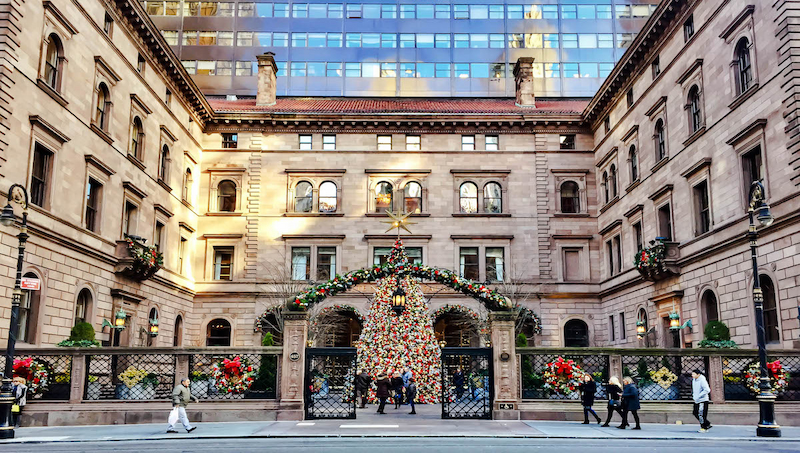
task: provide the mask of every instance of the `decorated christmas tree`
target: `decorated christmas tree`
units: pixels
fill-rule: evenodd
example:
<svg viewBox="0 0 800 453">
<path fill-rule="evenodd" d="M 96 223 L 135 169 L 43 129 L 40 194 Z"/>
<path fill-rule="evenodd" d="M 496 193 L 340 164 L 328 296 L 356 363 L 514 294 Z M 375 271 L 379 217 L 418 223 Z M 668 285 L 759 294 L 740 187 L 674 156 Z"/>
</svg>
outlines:
<svg viewBox="0 0 800 453">
<path fill-rule="evenodd" d="M 389 275 L 378 280 L 378 284 L 375 296 L 363 326 L 360 338 L 357 344 L 358 356 L 358 368 L 363 369 L 374 378 L 380 374 L 389 374 L 407 367 L 411 370 L 417 386 L 417 401 L 421 403 L 438 403 L 441 393 L 440 362 L 441 350 L 435 339 L 432 323 L 428 314 L 428 304 L 421 291 L 418 279 L 401 273 L 400 275 Z M 402 242 L 398 239 L 389 258 L 389 266 L 401 269 L 408 267 L 408 259 Z M 398 316 L 392 309 L 392 296 L 399 283 L 406 295 L 405 310 Z M 375 399 L 373 390 L 370 396 L 370 401 Z"/>
</svg>

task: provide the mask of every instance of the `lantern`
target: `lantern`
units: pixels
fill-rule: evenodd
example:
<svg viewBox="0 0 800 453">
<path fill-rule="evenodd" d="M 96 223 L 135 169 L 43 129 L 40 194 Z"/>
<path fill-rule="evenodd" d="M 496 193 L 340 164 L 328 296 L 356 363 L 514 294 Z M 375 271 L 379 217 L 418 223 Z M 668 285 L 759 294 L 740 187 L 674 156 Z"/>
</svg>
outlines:
<svg viewBox="0 0 800 453">
<path fill-rule="evenodd" d="M 148 334 L 152 337 L 156 337 L 158 334 L 159 327 L 158 326 L 158 319 L 150 319 L 149 321 L 149 325 Z"/>
<path fill-rule="evenodd" d="M 639 339 L 643 338 L 646 332 L 646 327 L 643 321 L 639 320 L 636 324 L 636 330 L 637 336 Z"/>
<path fill-rule="evenodd" d="M 442 348 L 446 347 L 446 343 L 447 344 L 445 340 L 444 339 L 439 341 L 440 348 Z"/>
<path fill-rule="evenodd" d="M 115 315 L 114 326 L 112 326 L 116 329 L 123 330 L 126 326 L 127 315 L 125 311 L 121 308 Z"/>
<path fill-rule="evenodd" d="M 401 315 L 405 309 L 406 301 L 406 295 L 403 289 L 398 285 L 394 292 L 392 296 L 392 308 L 396 315 Z"/>
<path fill-rule="evenodd" d="M 670 325 L 670 329 L 673 330 L 677 330 L 681 328 L 680 317 L 680 316 L 677 312 L 673 312 L 669 314 Z"/>
</svg>

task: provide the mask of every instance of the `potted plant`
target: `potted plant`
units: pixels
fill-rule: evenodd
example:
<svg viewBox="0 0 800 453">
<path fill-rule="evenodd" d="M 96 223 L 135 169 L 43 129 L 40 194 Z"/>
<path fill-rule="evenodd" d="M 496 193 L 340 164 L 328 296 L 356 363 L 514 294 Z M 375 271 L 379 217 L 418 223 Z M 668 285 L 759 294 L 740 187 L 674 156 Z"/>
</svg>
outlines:
<svg viewBox="0 0 800 453">
<path fill-rule="evenodd" d="M 738 348 L 738 346 L 735 342 L 731 340 L 729 328 L 723 322 L 717 321 L 710 321 L 705 325 L 704 334 L 705 338 L 697 344 L 701 348 Z"/>
<path fill-rule="evenodd" d="M 651 240 L 649 245 L 637 252 L 634 258 L 634 265 L 644 280 L 651 281 L 657 281 L 672 276 L 680 274 L 680 269 L 677 265 L 678 252 L 677 243 L 668 241 L 663 238 L 656 238 L 655 240 Z"/>
<path fill-rule="evenodd" d="M 122 399 L 147 399 L 142 396 L 146 396 L 143 383 L 142 382 L 148 375 L 147 371 L 130 366 L 117 377 L 123 382 L 117 386 L 117 398 Z"/>
<path fill-rule="evenodd" d="M 76 324 L 71 330 L 70 337 L 58 343 L 57 346 L 62 347 L 96 347 L 101 344 L 95 340 L 95 330 L 91 323 L 82 322 Z"/>
<path fill-rule="evenodd" d="M 190 390 L 192 395 L 199 399 L 207 399 L 209 394 L 209 388 L 211 384 L 210 377 L 207 373 L 203 373 L 199 371 L 193 371 L 191 377 L 191 385 Z"/>
<path fill-rule="evenodd" d="M 142 387 L 141 399 L 149 399 L 147 400 L 155 399 L 156 389 L 159 383 L 158 376 L 154 373 L 148 373 L 142 380 L 140 384 Z"/>
<path fill-rule="evenodd" d="M 98 376 L 89 374 L 87 378 L 86 396 L 85 399 L 88 400 L 99 400 L 101 392 L 101 384 L 98 379 Z"/>
<path fill-rule="evenodd" d="M 640 395 L 644 395 L 651 400 L 673 400 L 678 398 L 679 390 L 677 384 L 678 377 L 670 369 L 671 367 L 668 359 L 663 356 L 660 369 L 654 371 L 650 371 L 647 363 L 644 358 L 640 359 L 637 365 L 636 375 L 638 379 L 637 384 L 640 391 Z"/>
</svg>

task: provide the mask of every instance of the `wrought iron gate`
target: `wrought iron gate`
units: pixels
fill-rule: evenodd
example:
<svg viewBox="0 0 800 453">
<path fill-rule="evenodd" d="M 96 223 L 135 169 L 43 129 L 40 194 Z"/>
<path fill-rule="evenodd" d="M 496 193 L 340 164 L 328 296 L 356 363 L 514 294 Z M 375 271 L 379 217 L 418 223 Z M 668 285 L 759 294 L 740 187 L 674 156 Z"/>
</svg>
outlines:
<svg viewBox="0 0 800 453">
<path fill-rule="evenodd" d="M 472 348 L 444 347 L 442 351 L 442 418 L 461 419 L 491 419 L 492 415 L 493 393 L 493 364 L 491 348 Z"/>
<path fill-rule="evenodd" d="M 356 419 L 356 403 L 354 383 L 356 372 L 356 348 L 307 348 L 306 353 L 305 398 L 305 419 Z"/>
</svg>

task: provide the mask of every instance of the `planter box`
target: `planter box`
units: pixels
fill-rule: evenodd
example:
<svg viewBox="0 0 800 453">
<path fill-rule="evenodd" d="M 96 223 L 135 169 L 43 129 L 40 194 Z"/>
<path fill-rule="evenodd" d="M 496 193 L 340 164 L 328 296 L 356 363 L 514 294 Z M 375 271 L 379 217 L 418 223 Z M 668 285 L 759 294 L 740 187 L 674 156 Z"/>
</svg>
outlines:
<svg viewBox="0 0 800 453">
<path fill-rule="evenodd" d="M 145 386 L 140 383 L 129 388 L 124 384 L 118 384 L 116 390 L 116 396 L 118 399 L 133 400 L 150 400 L 155 399 L 155 387 L 149 386 Z"/>
<path fill-rule="evenodd" d="M 209 380 L 203 380 L 199 381 L 192 381 L 190 388 L 191 394 L 199 399 L 207 399 L 209 394 L 209 389 L 213 381 Z"/>
<path fill-rule="evenodd" d="M 640 395 L 645 396 L 647 400 L 677 400 L 679 396 L 679 388 L 677 385 L 673 385 L 666 389 L 657 384 L 646 384 L 640 390 Z"/>
<path fill-rule="evenodd" d="M 99 400 L 101 392 L 101 385 L 99 381 L 89 382 L 86 388 L 86 393 L 85 400 Z"/>
<path fill-rule="evenodd" d="M 47 391 L 43 393 L 41 399 L 44 400 L 54 400 L 58 401 L 62 400 L 64 401 L 69 400 L 70 392 L 70 383 L 58 383 L 56 384 L 49 384 Z"/>
<path fill-rule="evenodd" d="M 665 253 L 658 267 L 642 267 L 637 269 L 644 280 L 649 281 L 658 281 L 675 276 L 680 275 L 680 267 L 676 264 L 680 256 L 680 252 L 678 247 L 679 243 L 670 241 L 664 241 Z"/>
<path fill-rule="evenodd" d="M 115 255 L 118 259 L 115 269 L 115 273 L 125 276 L 137 281 L 143 281 L 152 277 L 161 267 L 157 265 L 152 267 L 140 264 L 133 256 L 128 248 L 128 242 L 124 240 L 116 242 Z M 138 248 L 145 251 L 148 248 L 142 243 L 134 241 L 134 247 Z"/>
</svg>

